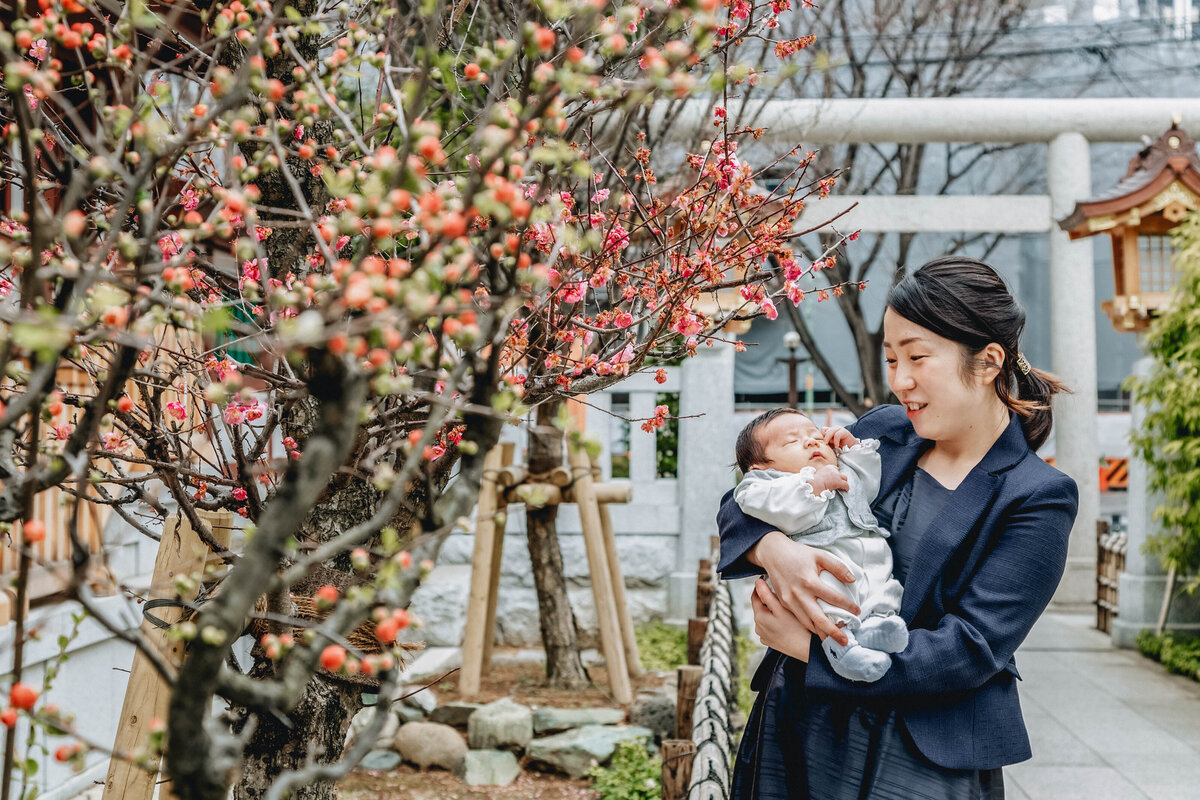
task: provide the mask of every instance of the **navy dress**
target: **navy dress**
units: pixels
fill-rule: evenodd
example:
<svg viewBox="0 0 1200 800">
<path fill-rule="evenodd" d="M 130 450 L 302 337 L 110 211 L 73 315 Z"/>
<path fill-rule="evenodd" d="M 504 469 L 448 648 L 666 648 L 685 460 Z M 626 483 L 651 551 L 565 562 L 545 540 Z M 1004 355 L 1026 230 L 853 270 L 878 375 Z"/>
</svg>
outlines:
<svg viewBox="0 0 1200 800">
<path fill-rule="evenodd" d="M 927 488 L 922 477 L 913 483 L 919 457 L 934 443 L 920 438 L 899 406 L 879 406 L 850 426 L 855 437 L 880 439 L 881 488 L 872 508 L 882 526 L 898 533 L 893 542 L 905 579 L 900 615 L 910 630 L 910 642 L 879 681 L 866 684 L 846 681 L 835 674 L 814 639 L 808 666 L 770 649 L 751 683 L 758 695 L 739 749 L 732 790 L 737 798 L 828 798 L 827 788 L 852 787 L 851 797 L 987 797 L 998 797 L 997 769 L 1029 758 L 1032 753 L 1017 694 L 1016 651 L 1052 597 L 1063 572 L 1078 496 L 1074 482 L 1030 451 L 1016 414 L 994 445 L 934 513 L 920 497 L 912 503 L 911 491 Z M 743 514 L 729 491 L 723 499 L 718 518 L 721 540 L 720 573 L 728 579 L 763 573 L 747 556 L 772 526 Z M 901 794 L 884 784 L 904 774 Z M 911 506 L 910 520 L 902 518 L 905 502 Z M 920 776 L 938 776 L 928 787 Z M 917 523 L 935 513 L 920 532 Z M 857 767 L 843 761 L 858 757 Z"/>
</svg>

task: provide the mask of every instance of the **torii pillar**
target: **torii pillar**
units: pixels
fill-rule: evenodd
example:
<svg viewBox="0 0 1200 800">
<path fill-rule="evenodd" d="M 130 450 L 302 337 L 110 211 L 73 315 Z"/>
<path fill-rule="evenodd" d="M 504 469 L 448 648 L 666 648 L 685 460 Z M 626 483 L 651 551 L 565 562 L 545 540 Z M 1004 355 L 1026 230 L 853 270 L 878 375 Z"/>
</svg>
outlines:
<svg viewBox="0 0 1200 800">
<path fill-rule="evenodd" d="M 1098 468 L 1096 315 L 1098 307 L 1095 297 L 1093 247 L 1091 238 L 1071 240 L 1068 233 L 1052 223 L 1049 234 L 1051 309 L 1052 369 L 1073 391 L 1054 397 L 1055 466 L 1076 479 L 1079 489 L 1079 509 L 1070 539 L 1066 571 L 1054 599 L 1060 605 L 1088 604 L 1095 598 L 1096 528 L 1100 506 Z M 1053 220 L 1063 219 L 1073 211 L 1076 202 L 1091 196 L 1090 153 L 1088 140 L 1080 133 L 1068 132 L 1057 135 L 1049 143 L 1047 154 L 1047 179 Z"/>
</svg>

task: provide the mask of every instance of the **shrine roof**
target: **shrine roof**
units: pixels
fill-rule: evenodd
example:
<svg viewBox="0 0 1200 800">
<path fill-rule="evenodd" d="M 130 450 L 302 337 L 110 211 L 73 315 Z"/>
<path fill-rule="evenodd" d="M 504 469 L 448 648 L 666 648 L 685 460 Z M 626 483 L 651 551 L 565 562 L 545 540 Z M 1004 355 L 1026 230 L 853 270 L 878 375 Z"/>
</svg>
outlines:
<svg viewBox="0 0 1200 800">
<path fill-rule="evenodd" d="M 1157 140 L 1147 145 L 1132 158 L 1125 175 L 1112 187 L 1092 198 L 1079 202 L 1071 214 L 1059 223 L 1060 228 L 1076 235 L 1085 235 L 1091 231 L 1084 232 L 1088 219 L 1125 212 L 1138 206 L 1152 198 L 1172 183 L 1178 181 L 1196 194 L 1200 194 L 1200 156 L 1192 139 L 1178 125 L 1173 125 Z"/>
</svg>

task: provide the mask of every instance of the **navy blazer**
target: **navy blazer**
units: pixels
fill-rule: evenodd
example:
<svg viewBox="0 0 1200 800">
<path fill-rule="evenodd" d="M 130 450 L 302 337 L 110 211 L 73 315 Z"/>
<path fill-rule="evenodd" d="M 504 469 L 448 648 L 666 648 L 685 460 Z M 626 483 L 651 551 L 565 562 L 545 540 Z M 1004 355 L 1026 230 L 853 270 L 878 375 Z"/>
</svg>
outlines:
<svg viewBox="0 0 1200 800">
<path fill-rule="evenodd" d="M 910 643 L 879 682 L 853 683 L 834 674 L 814 637 L 805 680 L 805 696 L 838 695 L 881 700 L 895 706 L 920 752 L 933 763 L 951 769 L 991 769 L 1028 759 L 1031 751 L 1018 700 L 1014 678 L 1019 678 L 1013 655 L 1051 599 L 1065 569 L 1069 535 L 1078 507 L 1076 482 L 1040 459 L 1027 445 L 1015 413 L 1005 431 L 955 491 L 924 535 L 907 575 L 900 613 L 910 628 Z M 873 508 L 882 526 L 890 530 L 891 521 L 877 503 L 913 474 L 918 457 L 933 444 L 918 437 L 901 406 L 880 406 L 865 414 L 849 428 L 857 437 L 881 440 L 882 483 Z M 744 556 L 772 526 L 745 515 L 728 492 L 717 515 L 721 536 L 720 571 L 725 579 L 762 573 Z M 778 658 L 766 658 L 762 668 L 772 669 Z"/>
</svg>

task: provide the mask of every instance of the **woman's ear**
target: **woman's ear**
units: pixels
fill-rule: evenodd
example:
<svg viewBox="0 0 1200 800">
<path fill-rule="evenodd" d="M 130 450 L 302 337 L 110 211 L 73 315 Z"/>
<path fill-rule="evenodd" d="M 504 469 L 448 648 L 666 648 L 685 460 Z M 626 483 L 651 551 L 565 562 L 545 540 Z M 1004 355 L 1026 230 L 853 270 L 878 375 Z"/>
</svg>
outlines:
<svg viewBox="0 0 1200 800">
<path fill-rule="evenodd" d="M 980 355 L 987 365 L 981 377 L 984 385 L 991 385 L 1002 372 L 1006 357 L 1004 348 L 997 343 L 988 343 Z"/>
</svg>

